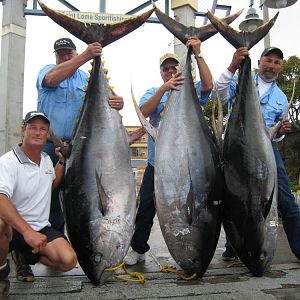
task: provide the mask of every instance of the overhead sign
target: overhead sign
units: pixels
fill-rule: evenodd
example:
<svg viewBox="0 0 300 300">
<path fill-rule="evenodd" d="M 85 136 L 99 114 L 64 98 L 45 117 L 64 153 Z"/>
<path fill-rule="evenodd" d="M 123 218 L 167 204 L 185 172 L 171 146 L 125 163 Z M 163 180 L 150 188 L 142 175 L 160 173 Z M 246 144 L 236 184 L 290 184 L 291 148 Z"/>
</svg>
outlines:
<svg viewBox="0 0 300 300">
<path fill-rule="evenodd" d="M 58 11 L 61 13 L 69 17 L 82 22 L 87 23 L 109 24 L 111 24 L 121 22 L 134 17 L 134 16 L 131 15 L 117 14 L 97 13 L 89 12 L 69 11 Z"/>
</svg>

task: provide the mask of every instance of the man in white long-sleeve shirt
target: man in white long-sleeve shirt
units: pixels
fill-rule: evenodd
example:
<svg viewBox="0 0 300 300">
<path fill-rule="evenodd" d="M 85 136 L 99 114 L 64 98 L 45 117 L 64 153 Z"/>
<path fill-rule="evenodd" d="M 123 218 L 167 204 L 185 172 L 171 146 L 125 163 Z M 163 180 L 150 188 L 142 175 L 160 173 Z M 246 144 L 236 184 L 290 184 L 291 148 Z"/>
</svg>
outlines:
<svg viewBox="0 0 300 300">
<path fill-rule="evenodd" d="M 262 53 L 258 65 L 258 73 L 253 75 L 253 79 L 256 85 L 260 100 L 263 115 L 267 129 L 271 127 L 281 119 L 283 114 L 288 107 L 288 102 L 286 96 L 276 83 L 276 79 L 281 69 L 283 60 L 283 53 L 279 48 L 273 47 L 268 47 Z M 291 190 L 287 174 L 280 153 L 278 149 L 277 142 L 284 138 L 284 135 L 291 130 L 291 123 L 287 120 L 282 120 L 280 128 L 275 140 L 272 141 L 272 144 L 277 167 L 278 185 L 278 209 L 281 213 L 283 226 L 287 236 L 290 247 L 295 256 L 300 260 L 300 212 Z M 235 73 L 241 63 L 249 53 L 247 47 L 242 47 L 237 49 L 227 70 L 220 76 L 215 85 L 213 97 L 217 90 L 223 104 L 228 102 L 228 110 L 230 114 L 233 105 L 236 91 L 237 81 L 237 76 Z M 237 255 L 228 240 L 225 245 L 226 249 L 222 255 L 224 260 L 233 260 Z"/>
</svg>

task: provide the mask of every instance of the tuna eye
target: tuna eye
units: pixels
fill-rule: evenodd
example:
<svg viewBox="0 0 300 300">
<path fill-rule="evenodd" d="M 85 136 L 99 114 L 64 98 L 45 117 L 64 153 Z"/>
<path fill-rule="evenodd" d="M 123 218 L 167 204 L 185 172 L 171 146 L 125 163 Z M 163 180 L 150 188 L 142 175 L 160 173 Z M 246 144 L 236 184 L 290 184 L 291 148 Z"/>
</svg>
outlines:
<svg viewBox="0 0 300 300">
<path fill-rule="evenodd" d="M 96 253 L 93 258 L 93 261 L 96 263 L 100 263 L 102 259 L 102 256 L 104 256 L 100 253 Z"/>
</svg>

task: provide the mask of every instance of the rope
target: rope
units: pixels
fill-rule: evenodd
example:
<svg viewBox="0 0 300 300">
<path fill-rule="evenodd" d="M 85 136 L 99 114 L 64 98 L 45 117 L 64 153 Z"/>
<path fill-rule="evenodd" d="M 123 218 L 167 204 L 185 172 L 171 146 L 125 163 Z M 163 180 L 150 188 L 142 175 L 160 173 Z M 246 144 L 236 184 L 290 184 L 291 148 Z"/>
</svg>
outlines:
<svg viewBox="0 0 300 300">
<path fill-rule="evenodd" d="M 167 273 L 168 273 L 168 272 L 177 274 L 181 279 L 188 281 L 192 280 L 196 278 L 197 278 L 197 273 L 192 274 L 194 275 L 189 276 L 184 273 L 180 271 L 176 270 L 176 268 L 173 268 L 167 265 L 163 265 L 162 267 L 161 265 L 161 271 Z"/>
<path fill-rule="evenodd" d="M 113 277 L 124 281 L 129 282 L 144 283 L 145 281 L 145 279 L 143 275 L 139 272 L 131 272 L 127 270 L 125 266 L 125 262 L 123 262 L 117 266 L 108 268 L 105 269 L 106 272 L 112 272 L 117 270 L 121 268 L 125 271 L 124 272 L 118 273 L 113 275 Z M 129 277 L 127 276 L 125 277 L 124 275 L 129 275 Z M 132 278 L 136 278 L 137 279 L 132 279 Z"/>
</svg>

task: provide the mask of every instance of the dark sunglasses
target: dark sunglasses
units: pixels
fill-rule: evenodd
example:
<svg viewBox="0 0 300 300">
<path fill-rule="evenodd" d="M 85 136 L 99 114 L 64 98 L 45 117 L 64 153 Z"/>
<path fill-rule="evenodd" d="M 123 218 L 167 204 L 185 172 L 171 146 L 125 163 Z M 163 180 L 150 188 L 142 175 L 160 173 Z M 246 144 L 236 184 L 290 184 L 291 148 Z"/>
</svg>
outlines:
<svg viewBox="0 0 300 300">
<path fill-rule="evenodd" d="M 162 66 L 162 71 L 165 72 L 169 72 L 171 69 L 172 72 L 176 72 L 177 71 L 177 67 L 176 66 L 172 66 L 166 67 L 167 66 L 163 67 Z"/>
</svg>

